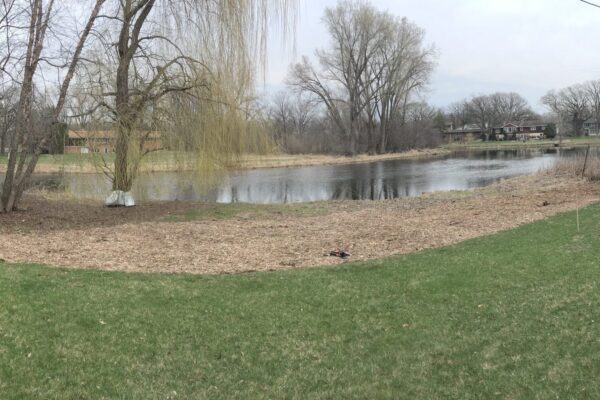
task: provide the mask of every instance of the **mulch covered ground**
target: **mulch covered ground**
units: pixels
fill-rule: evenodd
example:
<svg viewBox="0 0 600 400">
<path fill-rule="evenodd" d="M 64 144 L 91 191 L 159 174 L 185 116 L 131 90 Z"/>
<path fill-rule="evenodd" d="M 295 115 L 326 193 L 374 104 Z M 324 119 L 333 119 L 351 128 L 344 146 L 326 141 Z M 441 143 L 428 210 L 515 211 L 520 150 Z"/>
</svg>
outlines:
<svg viewBox="0 0 600 400">
<path fill-rule="evenodd" d="M 29 196 L 23 204 L 25 210 L 7 215 L 0 214 L 0 259 L 16 262 L 35 262 L 58 266 L 126 271 L 155 272 L 185 272 L 199 274 L 216 274 L 274 270 L 336 264 L 345 261 L 324 255 L 334 249 L 343 248 L 352 254 L 350 261 L 370 259 L 445 245 L 511 228 L 558 213 L 600 201 L 600 184 L 548 174 L 539 174 L 508 180 L 474 191 L 427 194 L 417 198 L 370 202 L 333 202 L 320 204 L 318 215 L 276 212 L 256 216 L 241 214 L 229 219 L 174 222 L 167 219 L 171 215 L 208 206 L 194 203 L 165 203 L 143 204 L 131 209 L 106 209 L 95 203 L 66 201 L 39 195 Z"/>
</svg>

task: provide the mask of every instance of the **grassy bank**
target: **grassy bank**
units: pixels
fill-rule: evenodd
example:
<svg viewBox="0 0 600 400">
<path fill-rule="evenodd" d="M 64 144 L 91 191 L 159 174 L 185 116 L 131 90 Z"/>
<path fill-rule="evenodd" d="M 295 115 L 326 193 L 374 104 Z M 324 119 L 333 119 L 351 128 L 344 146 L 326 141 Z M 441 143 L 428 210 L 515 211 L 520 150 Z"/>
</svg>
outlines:
<svg viewBox="0 0 600 400">
<path fill-rule="evenodd" d="M 280 153 L 264 155 L 245 155 L 232 168 L 239 169 L 277 168 L 321 165 L 328 165 L 362 163 L 377 161 L 439 156 L 449 154 L 447 149 L 437 148 L 439 149 L 426 149 L 412 150 L 404 152 L 375 155 L 360 154 L 353 157 L 316 154 L 305 154 L 293 155 Z M 98 157 L 104 157 L 108 165 L 114 164 L 114 153 L 105 155 L 85 154 L 41 155 L 35 172 L 42 173 L 57 173 L 61 172 L 90 173 L 100 172 L 98 166 L 102 165 L 102 160 Z M 161 151 L 151 153 L 144 157 L 141 164 L 141 170 L 149 172 L 156 171 L 172 171 L 192 169 L 193 165 L 193 155 L 177 153 L 168 151 Z M 7 157 L 0 155 L 0 173 L 6 169 Z"/>
<path fill-rule="evenodd" d="M 40 398 L 72 399 L 87 398 L 169 399 L 344 398 L 470 399 L 481 398 L 600 398 L 600 341 L 597 334 L 600 321 L 599 258 L 600 204 L 580 211 L 582 231 L 577 232 L 574 213 L 567 213 L 514 230 L 448 247 L 374 262 L 281 272 L 208 277 L 185 275 L 133 274 L 53 269 L 41 266 L 0 264 L 0 399 Z"/>
<path fill-rule="evenodd" d="M 483 141 L 479 140 L 462 143 L 453 143 L 442 146 L 442 148 L 450 151 L 457 150 L 485 150 L 508 149 L 531 148 L 553 148 L 560 144 L 563 147 L 584 147 L 589 145 L 594 146 L 600 146 L 600 137 L 575 137 L 571 138 L 563 138 L 562 144 L 558 139 L 531 140 L 525 142 L 512 140 L 508 141 Z"/>
</svg>

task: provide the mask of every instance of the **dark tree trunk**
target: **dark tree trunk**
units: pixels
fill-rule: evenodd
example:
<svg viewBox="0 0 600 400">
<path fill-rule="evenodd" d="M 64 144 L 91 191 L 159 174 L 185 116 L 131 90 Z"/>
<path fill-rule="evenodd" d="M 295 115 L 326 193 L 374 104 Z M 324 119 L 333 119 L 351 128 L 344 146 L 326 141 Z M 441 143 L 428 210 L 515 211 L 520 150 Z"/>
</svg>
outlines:
<svg viewBox="0 0 600 400">
<path fill-rule="evenodd" d="M 120 190 L 126 192 L 130 191 L 132 186 L 132 177 L 130 173 L 130 168 L 128 155 L 130 142 L 130 133 L 125 127 L 121 127 L 118 131 L 117 141 L 115 151 L 115 167 L 113 183 L 113 190 Z"/>
</svg>

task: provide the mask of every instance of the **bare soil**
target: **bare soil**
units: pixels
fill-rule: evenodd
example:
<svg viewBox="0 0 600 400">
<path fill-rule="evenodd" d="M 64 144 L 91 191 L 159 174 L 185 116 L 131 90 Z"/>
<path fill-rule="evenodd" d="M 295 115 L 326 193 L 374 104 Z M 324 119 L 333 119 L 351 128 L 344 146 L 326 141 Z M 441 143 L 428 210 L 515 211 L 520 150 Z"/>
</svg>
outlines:
<svg viewBox="0 0 600 400">
<path fill-rule="evenodd" d="M 600 201 L 600 184 L 546 173 L 506 180 L 488 187 L 471 191 L 427 194 L 416 198 L 369 202 L 354 202 L 350 201 L 318 203 L 319 213 L 285 213 L 285 208 L 259 214 L 243 213 L 224 219 L 171 221 L 170 216 L 210 207 L 204 204 L 178 202 L 143 204 L 131 209 L 106 209 L 95 203 L 67 201 L 61 198 L 36 195 L 27 197 L 24 204 L 26 210 L 0 216 L 0 258 L 13 262 L 34 262 L 66 267 L 123 271 L 216 274 L 287 269 L 337 264 L 345 261 L 335 257 L 325 256 L 332 250 L 340 248 L 351 252 L 350 261 L 365 260 L 452 244 L 466 239 L 497 232 Z"/>
</svg>

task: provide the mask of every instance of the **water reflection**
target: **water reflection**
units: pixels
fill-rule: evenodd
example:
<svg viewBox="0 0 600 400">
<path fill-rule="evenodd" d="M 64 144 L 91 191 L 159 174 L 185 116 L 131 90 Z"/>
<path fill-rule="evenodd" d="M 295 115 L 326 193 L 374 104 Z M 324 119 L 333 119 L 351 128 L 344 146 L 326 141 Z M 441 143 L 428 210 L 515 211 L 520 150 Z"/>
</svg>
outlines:
<svg viewBox="0 0 600 400">
<path fill-rule="evenodd" d="M 552 166 L 561 155 L 569 157 L 586 150 L 561 150 L 557 149 L 535 150 L 518 149 L 458 152 L 444 158 L 382 161 L 373 163 L 289 168 L 263 169 L 234 172 L 211 185 L 202 185 L 192 174 L 180 173 L 155 173 L 141 175 L 133 190 L 137 199 L 144 201 L 160 201 L 171 200 L 220 202 L 283 203 L 349 199 L 358 200 L 377 200 L 419 195 L 423 192 L 461 190 L 488 185 L 501 179 L 531 173 Z M 36 175 L 37 184 L 55 189 L 60 188 L 76 196 L 103 199 L 110 190 L 110 182 L 101 174 L 67 174 L 63 175 Z"/>
</svg>

